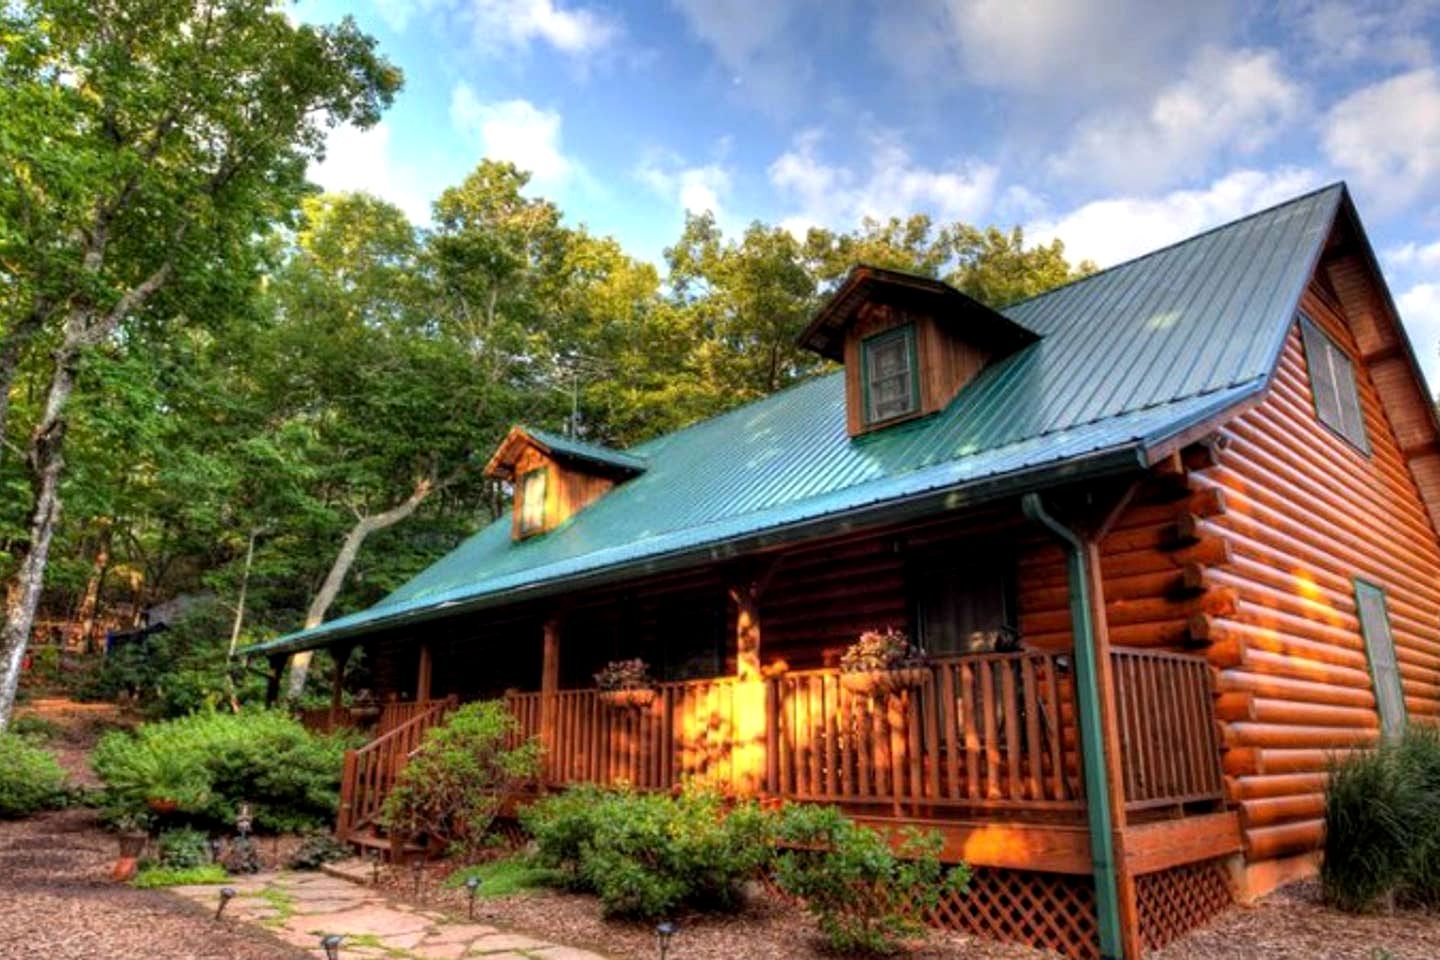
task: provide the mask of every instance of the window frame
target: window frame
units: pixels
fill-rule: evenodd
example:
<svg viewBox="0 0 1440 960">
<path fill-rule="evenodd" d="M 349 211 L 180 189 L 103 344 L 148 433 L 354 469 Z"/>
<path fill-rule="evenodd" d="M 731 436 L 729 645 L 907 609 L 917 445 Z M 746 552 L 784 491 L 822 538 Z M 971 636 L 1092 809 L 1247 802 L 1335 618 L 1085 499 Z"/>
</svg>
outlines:
<svg viewBox="0 0 1440 960">
<path fill-rule="evenodd" d="M 1386 591 L 1382 587 L 1359 578 L 1354 578 L 1353 585 L 1357 619 L 1359 623 L 1367 662 L 1367 670 L 1370 674 L 1382 738 L 1388 741 L 1399 740 L 1408 724 L 1408 711 L 1405 701 L 1402 676 L 1399 666 L 1398 651 L 1395 646 Z M 1376 672 L 1375 657 L 1376 647 L 1382 643 L 1388 644 L 1390 661 L 1393 666 L 1393 691 L 1388 690 L 1382 695 L 1382 683 L 1389 685 L 1390 679 Z M 1381 622 L 1371 624 L 1361 597 L 1367 593 L 1378 600 Z M 1399 716 L 1387 716 L 1385 699 L 1393 694 L 1395 699 L 1393 705 Z"/>
<path fill-rule="evenodd" d="M 907 323 L 886 329 L 862 338 L 859 344 L 861 366 L 860 370 L 864 421 L 867 428 L 919 415 L 921 407 L 917 340 L 914 323 Z M 902 339 L 905 345 L 909 374 L 910 400 L 908 409 L 903 412 L 884 417 L 875 417 L 872 402 L 870 349 L 879 342 L 890 339 Z"/>
<path fill-rule="evenodd" d="M 1355 359 L 1315 321 L 1302 312 L 1299 319 L 1307 375 L 1312 395 L 1312 404 L 1317 421 L 1333 434 L 1366 457 L 1371 455 L 1363 405 L 1360 398 L 1358 369 Z M 1334 424 L 1326 417 L 1321 397 L 1320 380 L 1316 372 L 1321 361 L 1325 363 L 1325 375 L 1335 403 L 1335 415 L 1339 422 Z M 1353 399 L 1356 435 L 1352 435 L 1345 427 L 1345 404 L 1347 399 Z M 1334 362 L 1335 358 L 1344 362 L 1344 373 L 1348 374 L 1348 391 L 1341 387 L 1340 371 Z"/>
<path fill-rule="evenodd" d="M 516 478 L 518 495 L 518 522 L 519 532 L 522 537 L 545 531 L 548 514 L 548 497 L 550 482 L 550 470 L 548 466 L 539 466 L 525 472 Z M 537 476 L 541 482 L 540 489 L 541 494 L 538 520 L 533 523 L 527 522 L 527 505 L 531 502 L 528 488 L 532 478 Z"/>
</svg>

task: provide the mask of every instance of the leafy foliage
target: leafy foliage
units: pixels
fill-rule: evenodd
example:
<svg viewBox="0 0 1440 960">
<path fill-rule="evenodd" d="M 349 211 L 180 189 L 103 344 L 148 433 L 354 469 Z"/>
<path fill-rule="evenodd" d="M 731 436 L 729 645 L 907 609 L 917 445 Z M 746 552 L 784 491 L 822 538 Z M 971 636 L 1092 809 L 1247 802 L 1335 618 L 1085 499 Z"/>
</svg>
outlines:
<svg viewBox="0 0 1440 960">
<path fill-rule="evenodd" d="M 445 886 L 451 888 L 462 888 L 471 877 L 479 881 L 477 895 L 481 897 L 499 897 L 508 896 L 536 888 L 560 885 L 560 880 L 554 870 L 537 865 L 532 858 L 523 854 L 485 862 L 455 870 L 445 881 Z"/>
<path fill-rule="evenodd" d="M 228 875 L 224 867 L 217 864 L 208 863 L 202 865 L 186 867 L 175 867 L 159 865 L 148 865 L 141 868 L 130 882 L 131 886 L 143 889 L 150 889 L 177 886 L 215 884 L 222 883 L 228 879 Z"/>
<path fill-rule="evenodd" d="M 160 832 L 156 844 L 158 849 L 160 865 L 173 869 L 190 869 L 203 866 L 212 861 L 208 835 L 192 828 L 174 828 Z"/>
<path fill-rule="evenodd" d="M 843 672 L 862 672 L 890 670 L 922 665 L 925 657 L 910 641 L 906 633 L 893 627 L 882 630 L 865 630 L 842 654 L 840 665 Z"/>
<path fill-rule="evenodd" d="M 729 909 L 737 905 L 741 883 L 757 875 L 771 854 L 771 820 L 755 803 L 743 803 L 730 807 L 719 794 L 689 789 L 678 797 L 582 787 L 537 802 L 521 813 L 522 822 L 537 841 L 536 864 L 555 871 L 565 885 L 597 894 L 607 915 L 647 918 L 665 917 L 681 907 Z"/>
<path fill-rule="evenodd" d="M 230 827 L 242 802 L 251 804 L 257 828 L 286 832 L 319 826 L 332 820 L 338 801 L 339 780 L 346 737 L 311 735 L 294 719 L 273 710 L 238 714 L 200 713 L 178 719 L 143 724 L 132 733 L 116 731 L 103 736 L 92 756 L 92 766 L 106 784 L 107 801 L 113 808 L 141 812 L 152 798 L 177 800 L 179 813 L 199 824 Z"/>
<path fill-rule="evenodd" d="M 353 855 L 352 849 L 327 831 L 315 831 L 306 835 L 301 844 L 288 861 L 287 865 L 290 869 L 303 870 L 316 870 L 325 864 L 347 859 Z"/>
<path fill-rule="evenodd" d="M 37 745 L 29 738 L 14 733 L 0 732 L 0 820 L 23 817 L 42 810 L 59 808 L 67 803 L 69 795 L 66 785 L 66 775 L 53 754 Z"/>
<path fill-rule="evenodd" d="M 936 833 L 907 832 L 897 853 L 877 832 L 859 825 L 833 807 L 794 804 L 783 809 L 777 830 L 778 841 L 785 847 L 776 857 L 774 875 L 780 888 L 803 901 L 833 948 L 843 952 L 894 953 L 906 939 L 923 933 L 925 917 L 946 891 L 962 891 L 968 883 L 968 871 L 962 866 L 947 870 L 937 861 L 942 838 Z"/>
<path fill-rule="evenodd" d="M 438 839 L 459 852 L 473 852 L 483 844 L 485 835 L 504 801 L 539 769 L 539 745 L 532 740 L 511 748 L 509 742 L 519 725 L 502 701 L 483 701 L 465 705 L 452 713 L 441 725 L 428 730 L 419 749 L 399 775 L 382 811 L 383 820 L 390 829 Z"/>
<path fill-rule="evenodd" d="M 1324 845 L 1320 876 L 1325 898 L 1341 909 L 1358 912 L 1373 908 L 1379 902 L 1401 900 L 1431 907 L 1440 904 L 1440 732 L 1431 728 L 1411 727 L 1400 742 L 1352 755 L 1333 767 L 1326 792 Z"/>
</svg>

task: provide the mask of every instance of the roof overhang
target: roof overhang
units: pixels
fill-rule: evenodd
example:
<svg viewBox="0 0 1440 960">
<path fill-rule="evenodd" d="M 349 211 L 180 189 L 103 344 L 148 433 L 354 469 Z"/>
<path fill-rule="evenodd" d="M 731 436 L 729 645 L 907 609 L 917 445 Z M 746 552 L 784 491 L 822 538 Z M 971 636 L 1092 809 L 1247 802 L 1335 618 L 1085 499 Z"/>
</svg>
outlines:
<svg viewBox="0 0 1440 960">
<path fill-rule="evenodd" d="M 843 360 L 844 331 L 853 321 L 864 304 L 875 303 L 929 313 L 941 323 L 953 328 L 956 335 L 996 356 L 1009 354 L 1039 339 L 1035 332 L 937 279 L 869 265 L 862 264 L 854 267 L 797 340 L 799 345 L 838 362 Z"/>
</svg>

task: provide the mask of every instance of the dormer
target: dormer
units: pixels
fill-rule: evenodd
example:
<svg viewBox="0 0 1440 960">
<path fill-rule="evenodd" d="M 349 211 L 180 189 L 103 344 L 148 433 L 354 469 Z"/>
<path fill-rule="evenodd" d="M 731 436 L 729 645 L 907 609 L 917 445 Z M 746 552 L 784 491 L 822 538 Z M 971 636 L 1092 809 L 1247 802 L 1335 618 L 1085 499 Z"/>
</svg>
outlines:
<svg viewBox="0 0 1440 960">
<path fill-rule="evenodd" d="M 517 541 L 553 530 L 618 484 L 644 471 L 646 465 L 642 459 L 619 451 L 522 426 L 512 428 L 485 467 L 485 476 L 511 483 L 514 491 L 512 513 L 512 539 Z"/>
<path fill-rule="evenodd" d="M 848 432 L 852 437 L 931 414 L 943 409 L 984 367 L 1039 339 L 1035 333 L 944 283 L 935 279 L 861 264 L 853 269 L 798 340 L 800 345 L 845 365 Z"/>
</svg>

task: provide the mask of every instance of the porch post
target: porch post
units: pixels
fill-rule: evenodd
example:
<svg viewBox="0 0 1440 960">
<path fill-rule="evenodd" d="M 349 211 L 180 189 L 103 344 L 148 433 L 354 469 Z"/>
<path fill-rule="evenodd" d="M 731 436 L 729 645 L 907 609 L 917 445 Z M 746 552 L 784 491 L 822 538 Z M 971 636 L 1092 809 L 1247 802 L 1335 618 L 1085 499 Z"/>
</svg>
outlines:
<svg viewBox="0 0 1440 960">
<path fill-rule="evenodd" d="M 265 704 L 267 708 L 273 708 L 278 701 L 280 687 L 281 675 L 288 658 L 287 654 L 267 658 L 270 668 L 267 678 L 267 682 L 265 698 Z"/>
<path fill-rule="evenodd" d="M 343 702 L 343 687 L 346 668 L 350 656 L 353 650 L 353 644 L 342 644 L 332 648 L 332 655 L 335 666 L 331 700 L 328 718 L 328 727 L 332 733 L 337 727 L 338 721 Z"/>
<path fill-rule="evenodd" d="M 728 593 L 735 609 L 736 653 L 736 683 L 734 703 L 733 767 L 736 777 L 734 787 L 740 794 L 757 795 L 768 786 L 768 767 L 767 746 L 772 712 L 766 695 L 770 685 L 762 673 L 760 599 L 781 561 L 775 558 L 760 566 L 748 568 L 738 582 L 729 587 Z"/>
<path fill-rule="evenodd" d="M 557 717 L 560 662 L 560 622 L 558 617 L 551 617 L 545 621 L 542 628 L 543 638 L 541 688 L 541 709 L 540 740 L 544 754 L 542 762 L 545 768 L 549 767 L 554 746 L 556 721 Z"/>
<path fill-rule="evenodd" d="M 1101 953 L 1103 960 L 1138 960 L 1141 954 L 1134 884 L 1123 854 L 1125 812 L 1107 630 L 1098 550 L 1099 535 L 1081 536 L 1047 512 L 1038 494 L 1024 496 L 1021 507 L 1026 515 L 1041 524 L 1065 545 L 1072 625 L 1076 717 L 1080 738 Z M 1102 535 L 1118 508 L 1098 527 Z"/>
<path fill-rule="evenodd" d="M 419 656 L 415 698 L 417 702 L 425 702 L 430 700 L 431 696 L 433 666 L 431 646 L 429 642 L 422 642 L 419 647 Z"/>
</svg>

